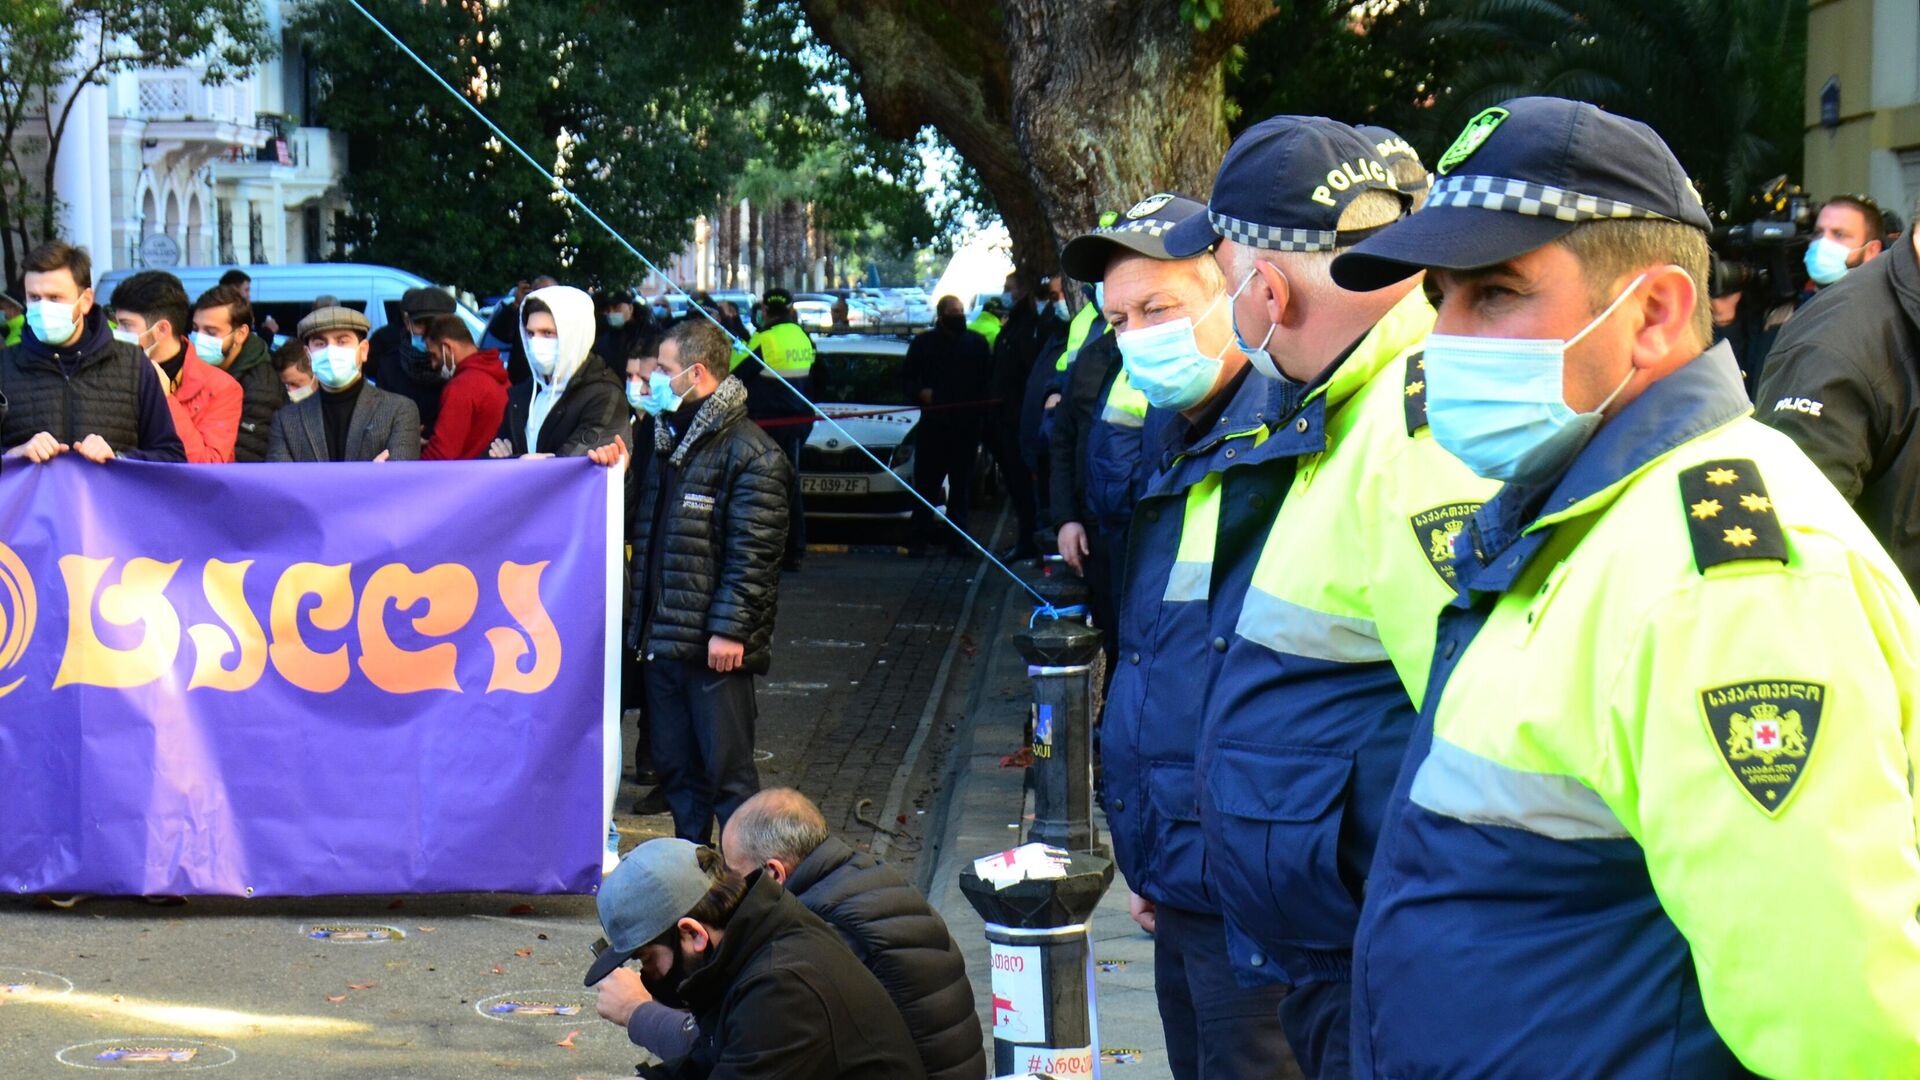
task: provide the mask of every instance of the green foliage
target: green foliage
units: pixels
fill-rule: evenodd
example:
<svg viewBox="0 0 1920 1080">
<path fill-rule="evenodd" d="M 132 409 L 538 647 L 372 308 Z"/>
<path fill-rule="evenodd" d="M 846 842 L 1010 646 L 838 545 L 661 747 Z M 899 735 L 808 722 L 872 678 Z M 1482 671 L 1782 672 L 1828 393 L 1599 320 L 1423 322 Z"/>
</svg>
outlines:
<svg viewBox="0 0 1920 1080">
<path fill-rule="evenodd" d="M 1807 15 L 1804 0 L 1449 0 L 1433 25 L 1434 36 L 1456 43 L 1464 56 L 1440 111 L 1456 127 L 1485 106 L 1527 92 L 1582 99 L 1650 124 L 1677 153 L 1711 209 L 1734 219 L 1751 216 L 1753 200 L 1768 178 L 1784 173 L 1797 178 L 1802 165 L 1803 105 Z"/>
<path fill-rule="evenodd" d="M 1246 58 L 1229 67 L 1229 88 L 1241 126 L 1278 113 L 1323 114 L 1356 123 L 1380 123 L 1409 139 L 1431 163 L 1475 113 L 1510 97 L 1539 93 L 1584 100 L 1652 125 L 1673 148 L 1711 208 L 1733 220 L 1753 216 L 1758 189 L 1773 175 L 1801 173 L 1806 13 L 1804 0 L 1366 0 L 1281 0 L 1279 15 L 1245 44 Z"/>
<path fill-rule="evenodd" d="M 643 18 L 598 0 L 370 0 L 366 7 L 579 197 L 652 258 L 677 250 L 689 239 L 691 218 L 710 207 L 759 135 L 777 148 L 785 133 L 753 128 L 746 105 L 759 94 L 750 84 L 777 63 L 733 32 L 743 19 L 740 1 L 654 5 Z M 293 23 L 323 81 L 320 123 L 348 133 L 352 166 L 344 183 L 353 211 L 339 231 L 359 259 L 403 266 L 434 280 L 487 289 L 537 273 L 566 271 L 570 281 L 628 283 L 642 276 L 643 267 L 347 4 L 314 0 L 300 9 Z"/>
<path fill-rule="evenodd" d="M 56 92 L 69 81 L 104 84 L 113 73 L 136 67 L 202 66 L 209 84 L 224 81 L 270 57 L 276 51 L 257 0 L 0 0 L 0 235 L 4 235 L 6 275 L 14 278 L 34 218 L 41 236 L 52 235 L 56 203 L 51 183 L 68 113 Z M 30 177 L 17 155 L 26 146 L 49 148 L 40 177 Z"/>
<path fill-rule="evenodd" d="M 1181 0 L 1179 13 L 1182 21 L 1192 26 L 1197 31 L 1206 32 L 1222 16 L 1222 0 Z"/>
</svg>

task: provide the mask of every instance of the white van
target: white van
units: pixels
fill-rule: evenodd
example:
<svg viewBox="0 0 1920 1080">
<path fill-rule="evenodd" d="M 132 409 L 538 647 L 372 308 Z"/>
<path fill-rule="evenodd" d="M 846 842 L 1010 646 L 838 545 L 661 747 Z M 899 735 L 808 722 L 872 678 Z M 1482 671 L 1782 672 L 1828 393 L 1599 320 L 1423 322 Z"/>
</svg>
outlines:
<svg viewBox="0 0 1920 1080">
<path fill-rule="evenodd" d="M 272 315 L 282 335 L 292 335 L 301 318 L 312 310 L 315 298 L 326 294 L 337 298 L 341 305 L 364 312 L 374 330 L 401 319 L 400 302 L 406 291 L 433 284 L 411 273 L 387 266 L 349 263 L 255 264 L 239 267 L 251 277 L 251 302 L 257 323 Z M 220 278 L 231 266 L 174 267 L 167 271 L 181 280 L 190 302 L 217 285 Z M 120 269 L 104 274 L 94 283 L 99 301 L 111 305 L 113 289 L 139 269 Z M 478 343 L 487 324 L 474 309 L 456 301 L 455 309 Z"/>
</svg>

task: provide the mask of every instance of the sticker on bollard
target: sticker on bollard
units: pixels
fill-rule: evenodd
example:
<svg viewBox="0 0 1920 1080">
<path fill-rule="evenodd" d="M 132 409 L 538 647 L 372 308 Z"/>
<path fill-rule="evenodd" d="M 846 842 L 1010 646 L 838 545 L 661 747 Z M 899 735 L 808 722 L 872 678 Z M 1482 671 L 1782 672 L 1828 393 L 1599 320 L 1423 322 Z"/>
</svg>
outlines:
<svg viewBox="0 0 1920 1080">
<path fill-rule="evenodd" d="M 1102 959 L 1096 961 L 1096 966 L 1101 973 L 1115 973 L 1127 967 L 1127 961 L 1123 959 Z"/>
<path fill-rule="evenodd" d="M 1092 1076 L 1094 1072 L 1093 1052 L 1091 1046 L 1079 1048 L 1020 1047 L 1022 1057 L 1019 1066 L 1033 1073 L 1038 1073 L 1057 1078 Z"/>
<path fill-rule="evenodd" d="M 1032 708 L 1032 725 L 1033 733 L 1031 747 L 1034 758 L 1050 758 L 1053 754 L 1054 732 L 1054 706 L 1046 703 L 1036 703 Z"/>
<path fill-rule="evenodd" d="M 64 1065 L 92 1070 L 149 1071 L 183 1072 L 208 1070 L 231 1064 L 237 1059 L 237 1053 L 229 1047 L 193 1039 L 179 1039 L 143 1036 L 91 1041 L 63 1048 L 55 1054 L 55 1060 Z"/>
<path fill-rule="evenodd" d="M 1042 975 L 1042 949 L 1038 946 L 1003 944 L 990 941 L 990 964 L 994 1014 L 994 1037 L 1017 1043 L 1044 1043 L 1047 1039 L 1045 986 Z"/>
<path fill-rule="evenodd" d="M 302 935 L 311 940 L 345 944 L 382 944 L 404 939 L 406 933 L 397 927 L 373 924 L 315 924 L 302 927 Z"/>
<path fill-rule="evenodd" d="M 1144 1051 L 1137 1048 L 1107 1048 L 1102 1050 L 1100 1061 L 1105 1064 L 1135 1064 L 1144 1062 Z"/>
</svg>

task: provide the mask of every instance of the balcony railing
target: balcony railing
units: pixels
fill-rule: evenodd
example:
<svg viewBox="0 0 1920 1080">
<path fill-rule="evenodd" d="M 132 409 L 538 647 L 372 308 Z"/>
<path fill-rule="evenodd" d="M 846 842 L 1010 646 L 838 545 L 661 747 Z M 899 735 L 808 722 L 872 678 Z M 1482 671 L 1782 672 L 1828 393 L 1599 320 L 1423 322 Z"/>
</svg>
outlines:
<svg viewBox="0 0 1920 1080">
<path fill-rule="evenodd" d="M 141 74 L 138 80 L 138 116 L 149 121 L 181 121 L 192 120 L 222 122 L 251 126 L 255 121 L 255 89 L 251 79 L 209 86 L 187 71 Z"/>
</svg>

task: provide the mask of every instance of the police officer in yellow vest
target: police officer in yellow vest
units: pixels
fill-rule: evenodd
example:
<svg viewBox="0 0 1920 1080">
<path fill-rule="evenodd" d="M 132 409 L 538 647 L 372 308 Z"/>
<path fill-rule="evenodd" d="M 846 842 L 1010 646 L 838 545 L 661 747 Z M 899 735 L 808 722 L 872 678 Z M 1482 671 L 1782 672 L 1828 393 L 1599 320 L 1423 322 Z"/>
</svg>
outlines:
<svg viewBox="0 0 1920 1080">
<path fill-rule="evenodd" d="M 799 572 L 806 545 L 804 510 L 801 488 L 801 452 L 813 428 L 809 378 L 817 352 L 809 334 L 799 324 L 787 289 L 769 289 L 763 298 L 765 328 L 755 333 L 733 357 L 733 370 L 748 388 L 749 416 L 761 422 L 792 463 L 792 484 L 789 495 L 789 523 L 785 570 Z"/>
<path fill-rule="evenodd" d="M 994 296 L 984 301 L 980 312 L 966 327 L 985 337 L 991 350 L 997 340 L 1006 314 L 1007 305 L 1000 297 Z"/>
<path fill-rule="evenodd" d="M 1824 476 L 1790 441 L 1754 421 L 1731 350 L 1709 345 L 1707 216 L 1676 159 L 1652 129 L 1578 102 L 1524 97 L 1481 112 L 1441 158 L 1427 207 L 1337 259 L 1333 277 L 1347 288 L 1377 288 L 1422 270 L 1439 319 L 1425 346 L 1427 414 L 1435 438 L 1476 472 L 1508 485 L 1466 522 L 1453 546 L 1457 596 L 1442 615 L 1421 715 L 1383 825 L 1354 951 L 1354 1072 L 1361 1077 L 1920 1077 L 1920 872 L 1912 759 L 1920 748 L 1920 607 L 1892 562 Z"/>
<path fill-rule="evenodd" d="M 1269 377 L 1297 384 L 1300 407 L 1279 426 L 1297 438 L 1290 484 L 1265 542 L 1204 709 L 1198 781 L 1210 863 L 1223 907 L 1231 962 L 1243 982 L 1291 985 L 1278 1013 L 1306 1077 L 1347 1076 L 1350 946 L 1374 843 L 1415 719 L 1432 647 L 1434 619 L 1453 594 L 1445 570 L 1451 532 L 1499 486 L 1474 475 L 1433 440 L 1425 421 L 1420 347 L 1435 317 L 1414 279 L 1366 292 L 1343 291 L 1328 275 L 1335 256 L 1403 215 L 1407 204 L 1370 139 L 1344 124 L 1321 117 L 1280 116 L 1251 127 L 1232 145 L 1216 177 L 1207 217 L 1169 236 L 1176 254 L 1214 246 L 1214 257 L 1240 297 L 1233 313 L 1241 347 Z"/>
</svg>

